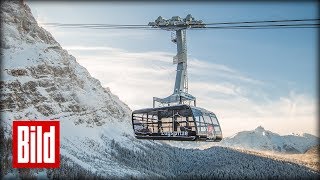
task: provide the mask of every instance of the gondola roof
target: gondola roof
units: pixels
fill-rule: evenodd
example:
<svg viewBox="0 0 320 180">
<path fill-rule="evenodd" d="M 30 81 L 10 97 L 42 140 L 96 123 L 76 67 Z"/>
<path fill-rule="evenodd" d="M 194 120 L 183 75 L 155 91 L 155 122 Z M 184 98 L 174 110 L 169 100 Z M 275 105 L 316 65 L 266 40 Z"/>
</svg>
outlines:
<svg viewBox="0 0 320 180">
<path fill-rule="evenodd" d="M 179 109 L 185 107 L 187 109 L 189 108 L 196 109 L 202 112 L 203 113 L 216 115 L 214 113 L 203 108 L 192 106 L 184 104 L 177 104 L 179 105 L 169 106 L 153 108 L 147 108 L 136 110 L 132 112 L 134 114 L 150 112 L 152 111 L 167 110 L 179 108 Z"/>
</svg>

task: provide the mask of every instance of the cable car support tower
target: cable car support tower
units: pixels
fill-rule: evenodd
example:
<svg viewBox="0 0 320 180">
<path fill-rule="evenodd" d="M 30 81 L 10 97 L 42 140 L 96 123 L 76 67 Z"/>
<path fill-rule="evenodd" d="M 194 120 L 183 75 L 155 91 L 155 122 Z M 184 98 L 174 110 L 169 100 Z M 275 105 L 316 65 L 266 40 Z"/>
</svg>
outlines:
<svg viewBox="0 0 320 180">
<path fill-rule="evenodd" d="M 194 106 L 196 106 L 196 98 L 188 93 L 188 88 L 187 65 L 187 50 L 186 33 L 186 29 L 191 28 L 204 28 L 205 24 L 200 20 L 196 20 L 189 14 L 183 19 L 178 16 L 174 16 L 170 19 L 166 20 L 159 16 L 154 22 L 150 22 L 148 25 L 154 28 L 158 28 L 169 31 L 173 31 L 171 35 L 171 41 L 177 45 L 177 54 L 173 58 L 173 64 L 177 64 L 175 84 L 173 90 L 173 94 L 165 98 L 153 97 L 153 108 L 155 108 L 157 103 L 159 103 L 159 106 L 169 106 L 173 104 L 188 104 L 190 105 L 192 101 Z"/>
</svg>

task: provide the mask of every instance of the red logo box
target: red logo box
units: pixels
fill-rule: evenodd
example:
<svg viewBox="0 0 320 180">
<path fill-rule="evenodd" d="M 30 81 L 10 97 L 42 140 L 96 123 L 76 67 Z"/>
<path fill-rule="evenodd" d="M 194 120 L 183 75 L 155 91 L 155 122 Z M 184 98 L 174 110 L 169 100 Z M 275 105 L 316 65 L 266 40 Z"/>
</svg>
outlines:
<svg viewBox="0 0 320 180">
<path fill-rule="evenodd" d="M 13 123 L 12 149 L 13 167 L 16 168 L 60 168 L 60 120 L 14 120 Z"/>
</svg>

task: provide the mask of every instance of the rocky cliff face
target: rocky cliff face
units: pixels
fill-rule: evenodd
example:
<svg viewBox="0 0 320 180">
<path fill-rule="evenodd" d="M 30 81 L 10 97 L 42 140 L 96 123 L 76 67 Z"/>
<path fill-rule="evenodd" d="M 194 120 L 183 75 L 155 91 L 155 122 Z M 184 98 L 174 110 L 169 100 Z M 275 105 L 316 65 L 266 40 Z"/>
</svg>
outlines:
<svg viewBox="0 0 320 180">
<path fill-rule="evenodd" d="M 3 3 L 1 8 L 2 16 L 1 20 L 3 33 L 1 41 L 2 58 L 1 77 L 0 85 L 2 94 L 1 99 L 1 109 L 5 126 L 10 125 L 12 120 L 17 119 L 58 119 L 72 121 L 76 124 L 85 124 L 88 126 L 100 126 L 111 121 L 123 121 L 127 122 L 130 115 L 130 109 L 107 89 L 103 88 L 99 81 L 90 76 L 87 70 L 77 63 L 76 59 L 60 46 L 48 31 L 38 26 L 28 6 L 18 2 L 9 2 L 7 1 Z"/>
<path fill-rule="evenodd" d="M 0 83 L 1 93 L 0 105 L 1 113 L 1 131 L 6 137 L 1 150 L 4 154 L 1 173 L 10 174 L 20 174 L 20 177 L 30 177 L 29 175 L 23 176 L 20 170 L 12 169 L 11 164 L 11 128 L 13 120 L 20 120 L 37 119 L 41 120 L 54 119 L 60 119 L 60 124 L 62 167 L 54 172 L 48 171 L 44 172 L 53 177 L 60 174 L 66 174 L 68 178 L 73 176 L 69 169 L 75 174 L 82 172 L 89 174 L 93 171 L 103 174 L 113 174 L 117 176 L 123 176 L 135 172 L 121 169 L 116 161 L 110 159 L 111 150 L 109 145 L 112 140 L 122 144 L 135 144 L 130 121 L 131 111 L 127 105 L 120 101 L 118 97 L 112 94 L 109 89 L 101 86 L 100 82 L 92 77 L 84 67 L 77 63 L 76 59 L 60 46 L 49 32 L 39 26 L 32 15 L 29 7 L 19 1 L 6 1 L 1 3 L 1 29 L 2 33 L 1 44 L 1 79 Z M 32 170 L 32 174 L 36 174 L 38 170 Z M 100 163 L 95 162 L 95 159 L 101 159 Z"/>
</svg>

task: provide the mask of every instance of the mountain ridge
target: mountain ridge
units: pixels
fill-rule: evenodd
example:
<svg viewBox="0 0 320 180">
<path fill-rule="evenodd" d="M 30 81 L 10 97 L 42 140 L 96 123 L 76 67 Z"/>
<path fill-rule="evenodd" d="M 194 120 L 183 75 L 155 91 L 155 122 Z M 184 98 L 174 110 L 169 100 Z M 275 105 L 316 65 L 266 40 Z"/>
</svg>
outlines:
<svg viewBox="0 0 320 180">
<path fill-rule="evenodd" d="M 259 126 L 253 130 L 249 131 L 242 131 L 235 134 L 229 137 L 223 139 L 219 144 L 220 146 L 235 147 L 257 150 L 263 150 L 279 152 L 292 153 L 304 153 L 310 148 L 318 144 L 320 139 L 313 135 L 306 133 L 301 134 L 303 135 L 280 135 L 271 131 L 267 130 L 261 126 Z"/>
</svg>

